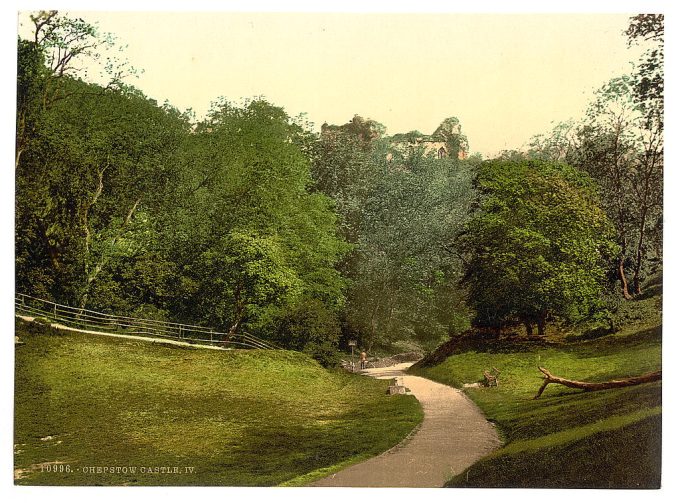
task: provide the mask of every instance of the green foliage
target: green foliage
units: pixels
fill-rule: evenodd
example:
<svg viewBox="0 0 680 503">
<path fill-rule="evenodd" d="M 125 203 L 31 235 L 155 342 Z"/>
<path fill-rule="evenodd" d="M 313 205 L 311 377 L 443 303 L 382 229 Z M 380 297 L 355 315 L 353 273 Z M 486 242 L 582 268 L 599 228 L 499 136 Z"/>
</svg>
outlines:
<svg viewBox="0 0 680 503">
<path fill-rule="evenodd" d="M 616 228 L 620 253 L 617 266 L 623 296 L 629 299 L 631 294 L 641 294 L 641 285 L 654 263 L 661 259 L 663 163 L 663 104 L 658 102 L 654 105 L 649 101 L 641 102 L 634 89 L 636 80 L 627 75 L 607 82 L 596 94 L 596 98 L 589 109 L 587 119 L 578 131 L 579 146 L 572 156 L 573 163 L 591 175 L 599 185 L 602 203 Z M 632 291 L 628 292 L 628 275 L 632 275 Z"/>
<path fill-rule="evenodd" d="M 602 205 L 615 226 L 620 253 L 614 265 L 620 285 L 619 294 L 627 299 L 642 294 L 641 286 L 647 276 L 654 273 L 662 256 L 662 216 L 664 100 L 664 44 L 664 15 L 642 14 L 631 18 L 627 33 L 629 45 L 641 45 L 647 49 L 631 74 L 612 79 L 597 91 L 584 119 L 578 122 L 559 123 L 548 135 L 539 135 L 533 139 L 528 157 L 546 160 L 564 161 L 588 173 L 598 184 Z"/>
<path fill-rule="evenodd" d="M 646 42 L 651 46 L 646 51 L 642 59 L 638 64 L 637 71 L 635 75 L 635 88 L 636 98 L 638 102 L 656 109 L 663 114 L 664 89 L 664 14 L 641 14 L 631 18 L 629 27 L 626 32 L 628 39 L 629 45 Z"/>
<path fill-rule="evenodd" d="M 335 266 L 348 248 L 337 235 L 336 220 L 329 199 L 319 193 L 310 193 L 310 165 L 302 149 L 308 140 L 305 132 L 279 108 L 259 99 L 238 106 L 224 101 L 216 103 L 208 120 L 198 126 L 185 145 L 181 180 L 158 223 L 158 232 L 167 237 L 162 248 L 171 261 L 181 266 L 176 273 L 180 277 L 174 310 L 180 318 L 230 331 L 250 330 L 265 338 L 273 338 L 285 346 L 305 349 L 296 342 L 303 334 L 287 332 L 284 338 L 276 328 L 280 321 L 298 308 L 298 302 L 317 301 L 332 319 L 343 304 L 342 279 Z M 332 330 L 324 335 L 332 342 L 335 337 Z"/>
<path fill-rule="evenodd" d="M 463 169 L 455 169 L 452 161 L 414 156 L 408 159 L 392 158 L 391 163 L 405 162 L 406 169 L 388 169 L 375 187 L 366 203 L 362 228 L 357 250 L 358 261 L 357 274 L 349 293 L 348 319 L 362 334 L 362 339 L 369 343 L 387 344 L 396 340 L 416 340 L 427 347 L 440 342 L 463 324 L 462 299 L 456 287 L 460 265 L 450 246 L 465 216 L 465 209 L 470 192 L 469 173 Z"/>
<path fill-rule="evenodd" d="M 451 245 L 460 226 L 466 217 L 465 211 L 471 194 L 469 171 L 466 164 L 454 159 L 439 159 L 424 155 L 424 149 L 413 149 L 403 152 L 391 146 L 400 136 L 382 140 L 375 134 L 370 142 L 349 126 L 324 126 L 318 145 L 313 170 L 316 188 L 334 199 L 340 219 L 340 229 L 353 248 L 339 268 L 348 279 L 346 304 L 342 313 L 343 339 L 358 338 L 363 346 L 370 349 L 379 346 L 386 347 L 399 340 L 414 340 L 428 347 L 435 345 L 450 334 L 465 327 L 467 319 L 462 297 L 456 285 L 461 266 Z M 412 132 L 402 137 L 414 136 L 418 132 Z"/>
<path fill-rule="evenodd" d="M 599 207 L 593 184 L 585 175 L 566 165 L 535 161 L 489 161 L 477 169 L 475 184 L 480 194 L 476 212 L 459 238 L 459 245 L 466 255 L 464 284 L 468 287 L 468 304 L 476 310 L 475 322 L 481 326 L 500 328 L 522 322 L 530 331 L 533 324 L 538 324 L 539 333 L 543 333 L 548 317 L 558 317 L 567 321 L 574 321 L 592 316 L 601 308 L 600 296 L 603 289 L 608 259 L 616 252 L 616 245 L 611 241 L 612 229 L 607 217 Z"/>
<path fill-rule="evenodd" d="M 252 233 L 234 230 L 222 239 L 218 245 L 202 253 L 194 263 L 187 267 L 187 275 L 195 286 L 195 290 L 189 293 L 189 302 L 197 318 L 211 326 L 229 327 L 235 334 L 242 324 L 254 321 L 262 316 L 262 311 L 273 305 L 279 305 L 285 302 L 286 298 L 298 296 L 301 285 L 294 272 L 286 266 L 281 247 L 275 240 Z"/>
<path fill-rule="evenodd" d="M 275 340 L 289 348 L 307 353 L 326 367 L 333 367 L 339 363 L 339 354 L 337 350 L 337 346 L 340 335 L 339 321 L 336 313 L 328 309 L 320 300 L 307 297 L 285 306 L 281 313 L 267 329 L 274 334 Z"/>
<path fill-rule="evenodd" d="M 82 20 L 45 10 L 32 16 L 35 37 L 18 43 L 16 193 L 16 289 L 67 303 L 121 314 L 146 313 L 152 317 L 214 326 L 223 331 L 247 330 L 332 363 L 337 342 L 356 337 L 365 348 L 406 340 L 428 348 L 469 327 L 470 307 L 476 312 L 476 322 L 496 326 L 521 322 L 542 327 L 549 316 L 572 322 L 604 313 L 600 291 L 613 249 L 608 228 L 590 184 L 575 171 L 557 165 L 525 162 L 527 158 L 568 161 L 595 178 L 604 208 L 616 226 L 621 275 L 632 274 L 636 292 L 661 259 L 661 191 L 663 171 L 663 68 L 663 17 L 639 15 L 631 20 L 630 42 L 646 40 L 656 47 L 639 66 L 639 74 L 611 81 L 599 92 L 584 124 L 559 124 L 549 137 L 536 138 L 529 153 L 505 152 L 508 169 L 481 165 L 480 157 L 460 160 L 456 154 L 469 149 L 458 118 L 446 118 L 430 137 L 414 131 L 387 139 L 382 124 L 359 116 L 340 126 L 324 124 L 316 136 L 302 117 L 291 119 L 284 110 L 258 98 L 237 104 L 219 98 L 204 121 L 198 122 L 167 105 L 162 107 L 122 81 L 133 70 L 103 52 L 115 46 L 115 40 Z M 484 192 L 477 217 L 467 225 L 463 240 L 455 240 L 466 224 L 472 196 L 471 170 L 478 172 L 477 185 Z M 448 159 L 427 155 L 422 139 L 447 143 Z M 81 67 L 98 67 L 107 75 L 105 87 L 90 83 Z M 458 288 L 466 260 L 468 293 Z"/>
<path fill-rule="evenodd" d="M 180 140 L 187 130 L 186 124 L 174 110 L 161 108 L 138 93 L 110 91 L 75 81 L 64 81 L 61 86 L 79 98 L 60 100 L 44 111 L 33 148 L 24 153 L 17 167 L 17 255 L 19 262 L 30 256 L 31 261 L 49 265 L 47 272 L 51 277 L 51 293 L 55 298 L 78 305 L 86 301 L 91 288 L 101 272 L 113 262 L 130 259 L 144 243 L 149 214 L 156 211 L 178 174 L 173 159 Z M 33 287 L 29 275 L 20 268 L 18 283 L 21 290 L 32 291 Z"/>
<path fill-rule="evenodd" d="M 52 10 L 34 15 L 35 41 L 19 41 L 18 71 L 16 237 L 17 289 L 68 304 L 123 314 L 147 314 L 151 317 L 206 324 L 225 330 L 266 330 L 297 308 L 297 300 L 322 304 L 326 319 L 333 320 L 344 303 L 342 277 L 334 267 L 349 247 L 337 236 L 337 224 L 330 199 L 319 193 L 311 193 L 310 159 L 313 136 L 281 109 L 261 100 L 249 101 L 240 106 L 218 99 L 206 121 L 191 125 L 189 116 L 167 106 L 160 106 L 120 80 L 126 70 L 107 57 L 111 81 L 107 88 L 84 82 L 75 61 L 104 63 L 100 50 L 113 45 L 112 39 L 81 20 L 65 17 Z M 379 129 L 378 124 L 356 120 L 349 126 L 362 135 Z M 336 339 L 337 325 L 325 334 L 331 345 Z M 316 332 L 313 347 L 329 347 Z M 300 335 L 287 332 L 291 341 Z"/>
</svg>

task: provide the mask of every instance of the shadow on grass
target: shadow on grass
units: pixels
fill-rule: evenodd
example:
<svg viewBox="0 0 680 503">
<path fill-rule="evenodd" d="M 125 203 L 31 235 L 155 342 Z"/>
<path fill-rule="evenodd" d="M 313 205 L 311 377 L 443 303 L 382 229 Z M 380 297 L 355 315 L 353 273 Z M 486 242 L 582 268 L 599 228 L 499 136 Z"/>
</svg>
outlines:
<svg viewBox="0 0 680 503">
<path fill-rule="evenodd" d="M 447 487 L 522 488 L 557 488 L 656 489 L 660 487 L 661 460 L 661 415 L 655 415 L 617 429 L 597 432 L 572 442 L 556 445 L 546 445 L 541 448 L 491 456 L 482 460 L 447 483 Z"/>
<path fill-rule="evenodd" d="M 634 301 L 640 301 L 649 299 L 657 296 L 661 296 L 663 292 L 663 286 L 660 282 L 651 285 L 646 288 L 642 293 L 634 298 Z"/>
<path fill-rule="evenodd" d="M 583 357 L 589 357 L 596 353 L 600 354 L 609 352 L 613 353 L 632 348 L 644 349 L 646 347 L 659 347 L 662 341 L 662 328 L 660 325 L 655 327 L 645 329 L 623 335 L 617 334 L 613 334 L 590 341 L 585 341 L 581 344 L 573 347 L 572 351 L 575 355 Z"/>
<path fill-rule="evenodd" d="M 652 408 L 661 405 L 661 383 L 649 383 L 641 385 L 625 388 L 592 392 L 565 389 L 558 394 L 542 398 L 532 403 L 533 407 L 522 413 L 503 421 L 504 430 L 508 432 L 508 440 L 528 439 L 557 432 L 583 424 L 594 423 L 614 415 L 624 415 L 635 411 L 641 408 Z"/>
</svg>

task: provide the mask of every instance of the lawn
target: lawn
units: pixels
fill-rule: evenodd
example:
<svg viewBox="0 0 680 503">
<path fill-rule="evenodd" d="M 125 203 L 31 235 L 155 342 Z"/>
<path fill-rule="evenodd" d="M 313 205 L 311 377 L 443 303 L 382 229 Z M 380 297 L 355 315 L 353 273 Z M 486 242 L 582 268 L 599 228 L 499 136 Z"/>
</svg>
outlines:
<svg viewBox="0 0 680 503">
<path fill-rule="evenodd" d="M 655 323 L 646 318 L 636 326 L 631 325 L 619 333 L 587 341 L 555 344 L 525 344 L 517 346 L 509 342 L 497 342 L 476 350 L 467 349 L 456 352 L 435 366 L 418 368 L 411 372 L 457 387 L 479 381 L 483 370 L 495 367 L 501 371 L 499 386 L 490 388 L 465 388 L 466 393 L 497 426 L 505 441 L 504 447 L 473 465 L 470 469 L 451 480 L 448 485 L 458 487 L 656 488 L 660 484 L 661 426 L 661 382 L 598 392 L 585 392 L 550 384 L 540 399 L 532 400 L 543 380 L 536 366 L 541 365 L 557 376 L 586 381 L 602 381 L 661 369 L 661 329 L 659 319 Z"/>
<path fill-rule="evenodd" d="M 286 351 L 214 351 L 60 331 L 17 321 L 17 336 L 26 344 L 16 347 L 15 402 L 15 483 L 25 485 L 212 485 L 267 486 L 306 483 L 329 472 L 329 467 L 349 464 L 383 452 L 398 443 L 422 420 L 422 409 L 413 396 L 386 396 L 387 382 L 325 369 L 301 353 Z"/>
</svg>

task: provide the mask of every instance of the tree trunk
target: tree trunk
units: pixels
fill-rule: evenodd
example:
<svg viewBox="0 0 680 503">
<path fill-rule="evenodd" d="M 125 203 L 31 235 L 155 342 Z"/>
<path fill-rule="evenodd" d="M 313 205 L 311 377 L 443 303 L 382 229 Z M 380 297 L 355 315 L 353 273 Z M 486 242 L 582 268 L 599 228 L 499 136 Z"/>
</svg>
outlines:
<svg viewBox="0 0 680 503">
<path fill-rule="evenodd" d="M 545 311 L 542 311 L 539 315 L 537 319 L 538 335 L 542 336 L 545 335 L 545 330 L 547 322 L 547 314 L 549 314 Z"/>
<path fill-rule="evenodd" d="M 527 320 L 524 320 L 525 330 L 526 328 L 526 334 L 527 336 L 531 336 L 533 333 L 533 327 L 531 322 Z"/>
<path fill-rule="evenodd" d="M 102 193 L 104 186 L 103 181 L 104 175 L 108 167 L 108 163 L 104 168 L 98 171 L 98 182 L 97 187 L 91 201 L 83 206 L 81 217 L 81 224 L 85 237 L 85 249 L 86 259 L 85 264 L 86 274 L 89 274 L 88 260 L 91 242 L 91 233 L 89 227 L 89 210 L 95 205 Z"/>
<path fill-rule="evenodd" d="M 644 200 L 641 212 L 638 232 L 639 234 L 636 249 L 636 259 L 633 276 L 633 287 L 635 295 L 641 294 L 640 273 L 643 260 L 643 252 L 645 236 L 648 207 L 647 202 Z"/>
<path fill-rule="evenodd" d="M 229 329 L 227 337 L 227 341 L 228 340 L 232 337 L 237 334 L 238 329 L 240 325 L 241 320 L 239 318 Z"/>
<path fill-rule="evenodd" d="M 242 283 L 238 283 L 236 287 L 234 294 L 235 306 L 234 319 L 234 323 L 229 327 L 228 334 L 224 342 L 228 342 L 230 338 L 237 334 L 237 332 L 240 327 L 242 321 L 244 308 L 245 307 L 241 298 Z"/>
<path fill-rule="evenodd" d="M 662 372 L 658 371 L 645 374 L 639 376 L 603 382 L 595 383 L 584 382 L 567 379 L 552 375 L 548 370 L 539 366 L 539 370 L 544 374 L 544 381 L 537 393 L 534 399 L 538 399 L 549 383 L 560 384 L 567 387 L 586 390 L 584 391 L 594 391 L 624 387 L 661 380 Z"/>
<path fill-rule="evenodd" d="M 628 283 L 625 273 L 624 262 L 625 257 L 621 254 L 619 261 L 618 268 L 618 273 L 621 283 L 622 292 L 624 299 L 629 300 L 633 298 L 629 292 Z"/>
<path fill-rule="evenodd" d="M 620 140 L 623 127 L 619 116 L 616 126 L 615 140 L 613 156 L 613 170 L 611 174 L 615 185 L 615 199 L 617 211 L 617 217 L 619 244 L 621 248 L 618 268 L 617 272 L 621 281 L 621 285 L 623 297 L 628 300 L 633 299 L 630 294 L 624 266 L 627 249 L 626 223 L 628 216 L 628 209 L 626 206 L 624 197 L 625 191 L 623 186 L 625 177 L 622 173 L 623 168 L 619 166 L 619 162 L 621 155 L 619 152 Z"/>
<path fill-rule="evenodd" d="M 108 261 L 108 256 L 102 256 L 98 263 L 95 265 L 94 269 L 90 272 L 89 268 L 86 267 L 87 277 L 84 292 L 81 298 L 80 309 L 84 309 L 88 298 L 90 289 L 92 284 L 98 276 Z M 131 220 L 137 208 L 141 201 L 141 196 L 134 203 L 128 212 L 127 215 L 122 224 L 117 235 L 112 238 L 111 243 L 111 247 L 113 248 L 118 240 L 123 234 L 127 226 Z M 86 235 L 86 239 L 89 238 L 89 227 Z"/>
<path fill-rule="evenodd" d="M 634 269 L 633 278 L 633 290 L 635 295 L 639 295 L 642 293 L 640 279 L 640 273 L 642 264 L 642 260 L 643 240 L 644 242 L 643 234 L 645 230 L 645 224 L 644 219 L 641 223 L 640 234 L 637 247 L 636 256 L 636 261 Z"/>
<path fill-rule="evenodd" d="M 377 322 L 376 318 L 378 309 L 378 302 L 375 302 L 373 310 L 371 315 L 370 324 L 370 340 L 373 341 L 375 340 L 375 336 L 377 329 Z"/>
<path fill-rule="evenodd" d="M 18 168 L 19 164 L 21 155 L 22 155 L 24 149 L 22 148 L 17 147 L 15 155 L 15 172 Z"/>
<path fill-rule="evenodd" d="M 26 114 L 23 110 L 19 115 L 19 117 L 17 120 L 16 137 L 15 164 L 15 170 L 17 170 L 19 165 L 21 156 L 25 149 L 28 142 L 26 138 L 27 135 L 26 130 Z"/>
<path fill-rule="evenodd" d="M 56 246 L 57 245 L 53 245 L 47 233 L 47 230 L 44 219 L 38 219 L 37 224 L 38 231 L 44 245 L 47 250 L 53 270 L 58 274 L 61 270 L 60 253 Z"/>
<path fill-rule="evenodd" d="M 645 163 L 647 168 L 646 170 L 642 194 L 641 211 L 638 232 L 639 233 L 636 254 L 636 260 L 633 279 L 633 286 L 635 294 L 638 295 L 642 293 L 641 289 L 640 278 L 639 278 L 643 260 L 643 253 L 647 220 L 647 216 L 650 204 L 649 200 L 650 194 L 650 178 L 656 166 L 656 155 L 652 155 L 651 160 L 647 159 Z"/>
</svg>

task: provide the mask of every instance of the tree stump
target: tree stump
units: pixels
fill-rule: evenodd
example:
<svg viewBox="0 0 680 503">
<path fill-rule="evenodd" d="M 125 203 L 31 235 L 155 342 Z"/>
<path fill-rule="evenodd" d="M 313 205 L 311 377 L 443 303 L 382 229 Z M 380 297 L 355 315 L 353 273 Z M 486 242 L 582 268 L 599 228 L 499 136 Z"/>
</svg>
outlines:
<svg viewBox="0 0 680 503">
<path fill-rule="evenodd" d="M 492 367 L 494 374 L 490 371 L 484 370 L 483 373 L 483 381 L 482 383 L 485 387 L 498 386 L 498 378 L 500 371 L 496 367 Z"/>
</svg>

